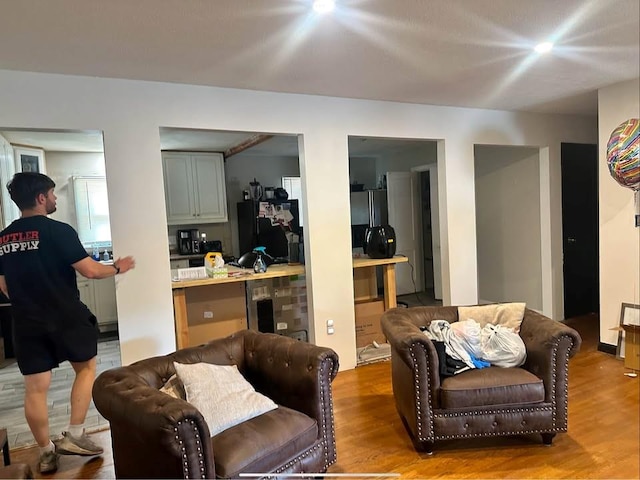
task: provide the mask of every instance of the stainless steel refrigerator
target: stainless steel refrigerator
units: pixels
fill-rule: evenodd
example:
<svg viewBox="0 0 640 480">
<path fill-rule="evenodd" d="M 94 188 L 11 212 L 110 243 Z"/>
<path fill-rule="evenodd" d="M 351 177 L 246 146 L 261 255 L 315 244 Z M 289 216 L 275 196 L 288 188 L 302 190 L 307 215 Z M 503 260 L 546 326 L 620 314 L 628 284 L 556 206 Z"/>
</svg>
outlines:
<svg viewBox="0 0 640 480">
<path fill-rule="evenodd" d="M 366 228 L 374 226 L 384 225 L 388 224 L 387 189 L 376 189 L 357 192 L 351 192 L 351 216 L 352 238 L 352 248 L 362 248 L 364 243 L 365 234 Z"/>
</svg>

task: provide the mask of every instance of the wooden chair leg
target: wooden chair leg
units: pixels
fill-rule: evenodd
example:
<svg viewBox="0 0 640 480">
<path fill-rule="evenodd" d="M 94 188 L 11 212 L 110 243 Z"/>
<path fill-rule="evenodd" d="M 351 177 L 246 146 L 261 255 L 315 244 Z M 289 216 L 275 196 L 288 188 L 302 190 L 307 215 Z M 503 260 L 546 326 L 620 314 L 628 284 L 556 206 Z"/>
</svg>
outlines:
<svg viewBox="0 0 640 480">
<path fill-rule="evenodd" d="M 556 435 L 556 433 L 541 433 L 543 444 L 547 446 L 551 446 L 552 444 L 553 439 Z"/>
<path fill-rule="evenodd" d="M 0 447 L 3 451 L 4 465 L 6 466 L 10 465 L 10 451 L 8 443 L 8 437 L 6 429 L 0 429 Z"/>
<path fill-rule="evenodd" d="M 424 453 L 431 455 L 433 454 L 434 442 L 426 441 L 420 441 L 415 438 L 410 428 L 407 423 L 405 418 L 401 414 L 400 416 L 403 424 L 408 433 L 414 447 L 417 452 Z"/>
</svg>

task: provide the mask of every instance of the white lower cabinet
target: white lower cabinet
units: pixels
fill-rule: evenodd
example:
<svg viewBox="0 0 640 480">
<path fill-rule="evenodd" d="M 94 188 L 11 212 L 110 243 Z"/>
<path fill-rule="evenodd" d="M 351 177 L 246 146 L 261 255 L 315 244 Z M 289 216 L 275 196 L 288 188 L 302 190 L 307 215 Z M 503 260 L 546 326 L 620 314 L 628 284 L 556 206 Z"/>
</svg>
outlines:
<svg viewBox="0 0 640 480">
<path fill-rule="evenodd" d="M 101 332 L 117 330 L 117 314 L 115 284 L 115 278 L 113 277 L 97 280 L 90 280 L 78 275 L 77 283 L 81 301 L 87 306 L 96 317 Z"/>
<path fill-rule="evenodd" d="M 94 289 L 92 284 L 90 280 L 78 276 L 77 280 L 77 284 L 80 296 L 80 300 L 95 314 L 95 308 Z"/>
</svg>

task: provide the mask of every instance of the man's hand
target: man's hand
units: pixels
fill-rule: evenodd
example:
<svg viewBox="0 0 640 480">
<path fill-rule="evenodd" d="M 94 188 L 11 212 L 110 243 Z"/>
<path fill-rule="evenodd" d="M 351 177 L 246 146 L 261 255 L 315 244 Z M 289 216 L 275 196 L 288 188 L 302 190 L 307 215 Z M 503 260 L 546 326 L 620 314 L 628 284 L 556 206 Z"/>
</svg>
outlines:
<svg viewBox="0 0 640 480">
<path fill-rule="evenodd" d="M 121 274 L 125 273 L 130 270 L 135 268 L 135 259 L 131 256 L 126 256 L 128 257 L 119 258 L 114 261 L 114 265 L 117 269 L 118 273 Z"/>
</svg>

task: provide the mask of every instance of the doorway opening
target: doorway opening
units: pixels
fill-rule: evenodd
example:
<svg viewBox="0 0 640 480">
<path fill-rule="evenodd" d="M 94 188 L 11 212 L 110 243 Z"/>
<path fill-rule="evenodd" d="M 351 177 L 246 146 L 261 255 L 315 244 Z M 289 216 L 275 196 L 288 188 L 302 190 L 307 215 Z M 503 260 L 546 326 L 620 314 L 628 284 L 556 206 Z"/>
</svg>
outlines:
<svg viewBox="0 0 640 480">
<path fill-rule="evenodd" d="M 11 200 L 5 186 L 17 171 L 36 171 L 47 175 L 56 183 L 57 209 L 50 217 L 70 225 L 77 231 L 81 242 L 89 254 L 99 252 L 101 261 L 112 261 L 112 252 L 103 135 L 101 131 L 70 131 L 14 128 L 0 128 L 0 186 L 1 221 L 3 228 L 19 217 L 19 211 Z M 120 366 L 121 362 L 118 328 L 115 279 L 89 280 L 77 274 L 77 282 L 80 298 L 96 316 L 100 333 L 98 345 L 97 373 Z M 5 354 L 1 364 L 4 388 L 0 392 L 0 424 L 7 429 L 10 448 L 35 443 L 24 417 L 23 406 L 24 383 L 16 363 L 10 333 L 11 320 L 8 306 L 0 306 L 0 312 Z M 64 362 L 53 372 L 51 386 L 48 397 L 50 427 L 52 434 L 60 433 L 70 421 L 67 407 L 74 374 L 70 363 Z M 88 431 L 104 428 L 108 424 L 91 403 L 85 422 Z"/>
<path fill-rule="evenodd" d="M 564 314 L 565 319 L 591 314 L 599 314 L 599 269 L 598 180 L 598 156 L 597 145 L 585 144 L 561 143 L 562 203 Z"/>
<path fill-rule="evenodd" d="M 160 127 L 160 142 L 163 165 L 168 238 L 172 278 L 177 278 L 181 270 L 204 266 L 204 255 L 210 251 L 220 251 L 228 273 L 238 273 L 241 268 L 253 268 L 256 247 L 264 247 L 268 264 L 285 264 L 298 269 L 295 274 L 265 279 L 203 286 L 199 298 L 197 289 L 186 289 L 186 346 L 195 345 L 248 328 L 264 332 L 281 334 L 305 341 L 314 341 L 313 324 L 309 317 L 304 258 L 304 223 L 305 203 L 304 180 L 300 165 L 301 135 L 272 133 Z M 195 241 L 197 251 L 190 250 Z"/>
</svg>

